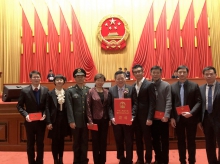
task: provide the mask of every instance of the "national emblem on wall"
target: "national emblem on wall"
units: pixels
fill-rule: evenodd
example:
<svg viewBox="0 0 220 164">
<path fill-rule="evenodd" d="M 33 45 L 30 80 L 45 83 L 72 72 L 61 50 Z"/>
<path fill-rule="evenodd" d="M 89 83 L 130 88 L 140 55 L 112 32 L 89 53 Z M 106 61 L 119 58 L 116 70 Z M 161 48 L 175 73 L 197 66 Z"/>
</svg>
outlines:
<svg viewBox="0 0 220 164">
<path fill-rule="evenodd" d="M 128 38 L 129 34 L 129 30 L 127 22 L 120 16 L 116 15 L 111 15 L 104 17 L 100 22 L 98 28 L 98 37 L 101 43 L 101 48 L 105 50 L 117 50 L 122 49 L 126 47 L 126 39 Z"/>
</svg>

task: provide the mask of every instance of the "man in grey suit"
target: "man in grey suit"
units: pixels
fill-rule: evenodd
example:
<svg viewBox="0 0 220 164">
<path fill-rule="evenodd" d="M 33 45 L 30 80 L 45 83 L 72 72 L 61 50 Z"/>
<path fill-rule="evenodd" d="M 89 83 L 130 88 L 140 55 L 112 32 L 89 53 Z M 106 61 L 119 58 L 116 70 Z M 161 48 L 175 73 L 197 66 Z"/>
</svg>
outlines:
<svg viewBox="0 0 220 164">
<path fill-rule="evenodd" d="M 202 104 L 201 96 L 198 84 L 195 83 L 188 80 L 187 79 L 188 74 L 189 70 L 186 66 L 182 65 L 177 68 L 177 69 L 179 80 L 179 81 L 171 85 L 172 99 L 171 125 L 176 129 L 176 131 L 178 142 L 179 160 L 181 164 L 186 164 L 186 138 L 187 140 L 187 146 L 188 150 L 189 158 L 188 157 L 189 164 L 194 164 L 196 161 L 195 157 L 196 151 L 196 145 L 195 140 L 197 128 L 197 125 L 199 121 L 199 118 L 201 114 L 201 102 Z M 186 106 L 188 104 L 190 112 L 182 112 L 180 116 L 177 114 L 176 107 Z"/>
<path fill-rule="evenodd" d="M 146 164 L 150 164 L 152 159 L 152 149 L 151 132 L 151 128 L 152 122 L 154 118 L 154 114 L 156 105 L 156 96 L 154 87 L 153 83 L 152 83 L 148 81 L 144 78 L 144 71 L 142 66 L 140 65 L 136 65 L 132 67 L 132 72 L 135 77 L 137 81 L 134 85 L 138 98 L 138 106 L 136 119 L 134 120 L 135 130 L 136 143 L 138 160 L 137 160 L 136 164 L 144 164 L 144 154 L 143 139 L 144 141 L 146 150 L 145 154 L 145 158 Z"/>
<path fill-rule="evenodd" d="M 117 150 L 117 157 L 120 161 L 119 164 L 131 164 L 134 162 L 132 161 L 133 155 L 133 128 L 131 123 L 131 125 L 119 124 L 115 121 L 114 108 L 114 99 L 117 98 L 131 98 L 132 102 L 132 123 L 134 119 L 135 119 L 137 107 L 137 96 L 135 90 L 133 89 L 135 88 L 125 84 L 126 80 L 126 76 L 124 72 L 122 71 L 117 71 L 115 74 L 115 79 L 116 85 L 110 88 L 109 89 L 108 101 L 109 103 L 109 116 L 112 123 Z M 125 142 L 126 150 L 126 158 L 124 155 L 124 144 Z"/>
<path fill-rule="evenodd" d="M 218 148 L 220 148 L 220 112 L 219 108 L 220 104 L 220 84 L 216 79 L 217 73 L 216 75 L 216 70 L 213 66 L 208 66 L 203 69 L 203 75 L 207 83 L 207 84 L 202 85 L 200 88 L 201 93 L 203 102 L 202 105 L 202 109 L 201 122 L 200 127 L 202 128 L 205 135 L 206 145 L 206 150 L 208 162 L 210 164 L 220 164 L 220 154 L 218 149 L 218 155 L 216 155 L 216 140 L 218 144 Z"/>
<path fill-rule="evenodd" d="M 18 100 L 17 107 L 17 108 L 20 113 L 25 119 L 25 123 L 24 123 L 26 131 L 27 139 L 27 145 L 28 163 L 31 164 L 43 164 L 44 142 L 44 136 L 45 132 L 46 124 L 43 120 L 45 119 L 46 99 L 48 91 L 48 88 L 45 87 L 40 85 L 41 76 L 40 72 L 36 71 L 32 71 L 29 75 L 31 83 L 31 85 L 22 89 Z M 36 112 L 41 112 L 42 114 L 42 118 L 38 121 L 34 121 L 29 118 L 29 114 L 32 113 L 38 113 Z M 37 150 L 37 156 L 35 160 L 35 152 L 34 148 L 35 142 L 36 140 Z"/>
<path fill-rule="evenodd" d="M 161 77 L 162 72 L 162 68 L 158 66 L 153 66 L 151 69 L 152 82 L 153 82 L 155 89 L 157 99 L 156 100 L 156 112 L 161 112 L 159 113 L 163 116 L 160 118 L 154 118 L 152 126 L 152 144 L 154 149 L 155 155 L 155 160 L 154 164 L 168 164 L 169 162 L 169 123 L 168 119 L 170 118 L 171 109 L 172 109 L 171 91 L 171 87 L 169 83 L 162 80 Z"/>
<path fill-rule="evenodd" d="M 66 103 L 67 107 L 67 112 L 68 122 L 70 126 L 73 130 L 73 135 L 74 143 L 73 142 L 74 159 L 73 164 L 88 164 L 89 159 L 87 158 L 88 144 L 88 132 L 87 125 L 86 104 L 86 96 L 89 89 L 89 87 L 85 86 L 84 81 L 85 81 L 86 73 L 84 69 L 80 68 L 76 69 L 75 69 L 73 73 L 73 77 L 75 78 L 76 84 L 77 85 L 68 88 L 67 93 Z"/>
</svg>

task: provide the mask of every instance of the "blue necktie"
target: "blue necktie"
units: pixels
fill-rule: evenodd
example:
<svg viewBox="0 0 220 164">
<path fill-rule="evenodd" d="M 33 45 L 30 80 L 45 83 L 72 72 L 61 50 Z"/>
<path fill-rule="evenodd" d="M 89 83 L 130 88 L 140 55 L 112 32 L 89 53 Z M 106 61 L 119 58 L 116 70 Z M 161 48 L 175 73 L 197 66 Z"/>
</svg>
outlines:
<svg viewBox="0 0 220 164">
<path fill-rule="evenodd" d="M 184 106 L 184 83 L 181 83 L 180 94 L 181 102 L 181 106 Z"/>
<path fill-rule="evenodd" d="M 212 103 L 212 86 L 214 85 L 208 85 L 209 88 L 208 93 L 208 113 L 212 113 L 213 106 Z"/>
</svg>

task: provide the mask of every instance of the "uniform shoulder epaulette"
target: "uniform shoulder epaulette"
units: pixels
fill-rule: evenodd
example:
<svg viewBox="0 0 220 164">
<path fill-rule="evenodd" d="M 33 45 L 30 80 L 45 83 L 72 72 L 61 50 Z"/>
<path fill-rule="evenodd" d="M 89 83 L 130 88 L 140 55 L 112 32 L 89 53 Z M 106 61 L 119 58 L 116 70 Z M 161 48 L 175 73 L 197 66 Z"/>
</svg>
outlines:
<svg viewBox="0 0 220 164">
<path fill-rule="evenodd" d="M 83 86 L 87 89 L 89 89 L 91 88 L 87 86 Z"/>
<path fill-rule="evenodd" d="M 76 87 L 74 86 L 69 86 L 71 87 L 67 87 L 70 89 Z"/>
</svg>

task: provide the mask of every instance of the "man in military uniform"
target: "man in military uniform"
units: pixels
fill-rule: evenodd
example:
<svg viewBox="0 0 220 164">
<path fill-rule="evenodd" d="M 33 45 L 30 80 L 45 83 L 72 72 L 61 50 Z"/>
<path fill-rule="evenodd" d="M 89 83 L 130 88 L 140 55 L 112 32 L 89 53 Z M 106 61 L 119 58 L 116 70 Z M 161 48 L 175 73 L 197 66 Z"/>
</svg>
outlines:
<svg viewBox="0 0 220 164">
<path fill-rule="evenodd" d="M 75 86 L 72 86 L 68 88 L 67 97 L 66 99 L 67 103 L 67 115 L 69 124 L 72 129 L 74 142 L 73 144 L 74 158 L 73 164 L 88 164 L 89 159 L 87 158 L 88 144 L 88 131 L 87 127 L 86 110 L 86 96 L 89 89 L 89 87 L 85 86 L 84 81 L 85 81 L 86 73 L 84 69 L 80 68 L 76 69 L 75 69 L 73 73 L 73 77 L 75 78 L 76 84 Z"/>
</svg>

